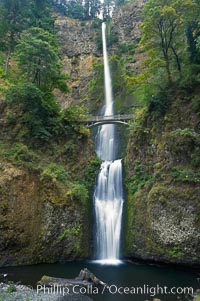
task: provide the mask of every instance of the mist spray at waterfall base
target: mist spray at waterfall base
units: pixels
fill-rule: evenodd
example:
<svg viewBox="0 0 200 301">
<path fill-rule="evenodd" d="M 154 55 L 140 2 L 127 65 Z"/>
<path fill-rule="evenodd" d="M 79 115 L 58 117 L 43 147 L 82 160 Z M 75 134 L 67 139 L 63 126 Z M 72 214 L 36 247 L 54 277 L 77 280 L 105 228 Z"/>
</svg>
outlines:
<svg viewBox="0 0 200 301">
<path fill-rule="evenodd" d="M 103 161 L 100 169 L 94 194 L 94 200 L 96 223 L 96 262 L 102 264 L 117 265 L 121 263 L 120 258 L 120 243 L 121 229 L 123 205 L 123 198 L 122 173 L 122 164 L 121 160 L 116 160 L 117 156 L 117 152 L 115 132 L 115 125 L 111 124 L 105 124 L 99 128 L 96 139 L 96 151 L 98 155 Z M 106 43 L 106 26 L 103 22 L 102 27 L 103 55 L 104 59 L 104 76 L 105 98 L 105 109 L 104 116 L 114 115 L 112 85 L 108 57 Z"/>
</svg>

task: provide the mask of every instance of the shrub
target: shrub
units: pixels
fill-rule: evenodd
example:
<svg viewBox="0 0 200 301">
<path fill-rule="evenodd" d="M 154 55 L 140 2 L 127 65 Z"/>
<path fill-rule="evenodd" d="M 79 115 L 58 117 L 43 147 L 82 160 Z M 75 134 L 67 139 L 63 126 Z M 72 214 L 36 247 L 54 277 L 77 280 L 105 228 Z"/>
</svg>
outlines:
<svg viewBox="0 0 200 301">
<path fill-rule="evenodd" d="M 176 181 L 182 182 L 195 183 L 200 183 L 200 171 L 196 171 L 191 169 L 186 169 L 178 167 L 174 167 L 170 174 L 174 179 Z"/>
<path fill-rule="evenodd" d="M 141 162 L 137 162 L 135 165 L 134 170 L 134 174 L 128 178 L 127 179 L 127 185 L 126 185 L 129 191 L 129 192 L 133 194 L 139 190 L 145 185 L 148 183 L 152 183 L 154 181 L 155 175 L 155 174 L 150 173 L 147 171 L 147 167 L 144 166 Z"/>
<path fill-rule="evenodd" d="M 89 199 L 88 189 L 87 189 L 85 185 L 78 182 L 74 182 L 73 184 L 72 182 L 71 188 L 68 192 L 68 195 L 72 201 L 79 201 L 84 205 L 86 204 Z"/>
<path fill-rule="evenodd" d="M 71 236 L 78 236 L 80 234 L 81 228 L 81 224 L 76 224 L 75 226 L 67 228 L 68 229 L 65 229 L 63 234 L 59 236 L 59 239 L 62 240 L 65 238 L 67 238 Z"/>
<path fill-rule="evenodd" d="M 89 166 L 88 166 L 84 176 L 84 181 L 86 185 L 86 186 L 90 188 L 94 186 L 97 172 L 99 170 L 101 162 L 101 161 L 97 156 L 93 158 L 92 158 L 90 162 Z"/>
<path fill-rule="evenodd" d="M 199 95 L 195 95 L 192 100 L 192 104 L 194 111 L 198 113 L 199 115 L 200 113 L 200 99 Z"/>
<path fill-rule="evenodd" d="M 199 138 L 200 138 L 200 135 L 193 130 L 194 129 L 189 128 L 186 128 L 182 129 L 177 129 L 171 132 L 171 136 L 176 137 L 183 137 L 183 139 L 189 138 L 190 139 L 195 140 Z"/>
<path fill-rule="evenodd" d="M 50 180 L 54 182 L 58 181 L 64 184 L 67 182 L 69 176 L 64 167 L 55 163 L 50 163 L 47 167 L 46 166 L 41 174 L 40 180 L 46 180 L 44 179 Z"/>
<path fill-rule="evenodd" d="M 14 144 L 12 147 L 8 148 L 7 144 L 4 148 L 6 148 L 7 149 L 3 149 L 1 153 L 2 157 L 6 158 L 6 159 L 10 160 L 14 163 L 15 163 L 29 167 L 31 167 L 35 168 L 35 164 L 38 160 L 39 159 L 37 155 L 25 145 L 21 143 L 16 143 L 18 144 Z"/>
<path fill-rule="evenodd" d="M 160 92 L 159 94 L 151 95 L 151 96 L 149 95 L 148 105 L 149 111 L 150 112 L 154 113 L 156 115 L 161 116 L 165 115 L 166 112 L 170 102 L 169 101 L 169 96 L 164 92 Z"/>
<path fill-rule="evenodd" d="M 88 112 L 86 108 L 82 106 L 78 105 L 71 105 L 71 106 L 63 111 L 62 119 L 65 129 L 68 129 L 69 131 L 73 130 L 79 134 L 81 134 L 80 138 L 81 137 L 84 136 L 88 136 L 90 132 L 83 124 L 80 124 L 81 120 L 82 122 L 86 120 L 87 120 Z"/>
</svg>

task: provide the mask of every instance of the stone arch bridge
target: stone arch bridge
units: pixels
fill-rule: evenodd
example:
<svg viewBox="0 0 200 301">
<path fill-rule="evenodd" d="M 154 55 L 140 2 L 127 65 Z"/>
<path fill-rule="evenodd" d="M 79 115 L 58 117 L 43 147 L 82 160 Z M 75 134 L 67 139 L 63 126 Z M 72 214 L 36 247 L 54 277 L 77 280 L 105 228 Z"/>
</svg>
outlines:
<svg viewBox="0 0 200 301">
<path fill-rule="evenodd" d="M 129 125 L 128 122 L 130 120 L 134 117 L 133 116 L 132 114 L 118 114 L 118 115 L 100 116 L 92 116 L 87 119 L 88 120 L 81 121 L 81 123 L 87 124 L 87 127 L 90 128 L 95 126 L 99 126 L 105 124 L 118 124 Z"/>
</svg>

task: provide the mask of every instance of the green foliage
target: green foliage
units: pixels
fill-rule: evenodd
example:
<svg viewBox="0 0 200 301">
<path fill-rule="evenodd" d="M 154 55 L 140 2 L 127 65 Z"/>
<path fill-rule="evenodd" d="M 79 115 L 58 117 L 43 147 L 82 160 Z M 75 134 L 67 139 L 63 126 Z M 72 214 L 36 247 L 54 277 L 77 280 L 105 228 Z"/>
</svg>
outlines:
<svg viewBox="0 0 200 301">
<path fill-rule="evenodd" d="M 199 167 L 200 165 L 200 155 L 199 157 L 200 151 L 200 145 L 196 147 L 195 148 L 192 153 L 191 156 L 191 162 L 192 166 L 197 167 Z"/>
<path fill-rule="evenodd" d="M 134 42 L 130 44 L 123 43 L 119 44 L 117 51 L 117 55 L 122 56 L 120 55 L 125 54 L 132 55 L 133 56 L 135 52 L 136 43 Z"/>
<path fill-rule="evenodd" d="M 68 195 L 72 201 L 79 201 L 84 205 L 88 203 L 89 197 L 88 190 L 85 185 L 78 182 L 75 182 L 71 184 L 71 187 L 68 193 Z"/>
<path fill-rule="evenodd" d="M 99 12 L 100 12 L 101 4 L 100 0 L 84 0 L 86 1 L 80 0 L 54 0 L 53 3 L 57 10 L 63 14 L 76 19 L 82 20 L 86 20 L 93 19 L 98 16 Z"/>
<path fill-rule="evenodd" d="M 19 42 L 21 33 L 29 28 L 33 26 L 42 28 L 49 31 L 53 32 L 54 24 L 54 19 L 50 11 L 50 4 L 48 0 L 41 1 L 29 0 L 2 0 L 0 4 L 0 49 L 6 52 L 6 55 L 4 65 L 4 72 L 5 76 L 8 76 L 9 63 L 16 46 Z"/>
<path fill-rule="evenodd" d="M 199 95 L 195 95 L 192 99 L 192 104 L 193 108 L 196 113 L 200 114 L 200 99 Z"/>
<path fill-rule="evenodd" d="M 178 137 L 183 137 L 183 139 L 189 138 L 193 140 L 199 139 L 200 137 L 200 135 L 193 130 L 195 129 L 189 128 L 185 128 L 183 129 L 177 129 L 171 132 L 171 136 Z"/>
<path fill-rule="evenodd" d="M 184 256 L 184 252 L 179 248 L 181 247 L 176 246 L 174 247 L 170 250 L 168 252 L 170 257 L 171 257 L 175 259 L 179 259 L 183 257 Z"/>
<path fill-rule="evenodd" d="M 113 32 L 110 28 L 111 27 L 108 27 L 107 32 L 107 46 L 108 48 L 112 46 L 114 44 L 118 42 L 118 37 L 117 33 Z"/>
<path fill-rule="evenodd" d="M 66 6 L 65 14 L 73 18 L 83 20 L 86 18 L 86 13 L 84 7 L 81 2 L 75 1 L 69 1 Z"/>
<path fill-rule="evenodd" d="M 195 64 L 199 64 L 200 62 L 200 50 L 199 46 L 200 32 L 200 25 L 199 21 L 200 9 L 200 4 L 199 0 L 194 0 L 195 6 L 196 4 L 195 11 L 194 10 L 193 13 L 192 19 L 189 24 L 187 28 L 187 38 L 189 46 L 190 57 L 190 61 Z"/>
<path fill-rule="evenodd" d="M 111 12 L 114 6 L 115 2 L 114 0 L 104 0 L 102 3 L 102 11 L 103 19 L 106 20 L 110 20 L 111 16 Z"/>
<path fill-rule="evenodd" d="M 72 236 L 79 236 L 81 231 L 81 224 L 76 224 L 76 225 L 69 228 L 65 229 L 63 234 L 59 236 L 59 239 L 62 240 L 66 238 L 70 238 Z"/>
<path fill-rule="evenodd" d="M 0 18 L 0 34 L 1 40 L 0 45 L 1 49 L 9 51 L 13 51 L 19 37 L 19 33 L 23 30 L 25 29 L 28 24 L 29 10 L 29 1 L 27 0 L 1 0 L 0 7 L 0 13 L 1 11 Z"/>
<path fill-rule="evenodd" d="M 148 52 L 148 56 L 149 55 L 154 64 L 158 64 L 156 68 L 165 68 L 168 84 L 171 84 L 172 80 L 172 68 L 176 69 L 180 74 L 181 72 L 182 63 L 187 57 L 187 48 L 184 41 L 185 37 L 185 29 L 192 16 L 192 11 L 195 10 L 195 4 L 190 0 L 180 0 L 176 1 L 168 0 L 167 1 L 163 0 L 150 0 L 145 4 L 144 15 L 145 19 L 142 25 L 142 31 L 143 33 L 141 43 Z M 158 63 L 158 57 L 161 60 Z"/>
<path fill-rule="evenodd" d="M 104 99 L 104 93 L 103 95 L 104 90 L 103 85 L 104 85 L 104 81 L 103 77 L 104 71 L 102 62 L 99 62 L 99 61 L 93 65 L 93 70 L 95 75 L 91 81 L 90 80 L 89 93 L 90 98 L 94 99 L 95 104 L 94 105 L 94 109 L 96 109 L 97 105 L 97 104 L 102 103 L 103 97 Z"/>
<path fill-rule="evenodd" d="M 49 180 L 55 182 L 57 181 L 65 185 L 69 178 L 69 174 L 68 173 L 63 166 L 59 165 L 55 163 L 50 163 L 50 164 L 46 166 L 43 170 L 41 174 L 40 180 Z"/>
<path fill-rule="evenodd" d="M 1 155 L 2 157 L 12 161 L 14 163 L 19 165 L 23 165 L 29 167 L 35 167 L 36 162 L 38 162 L 38 156 L 24 144 L 20 143 L 16 143 L 11 147 L 10 148 L 6 145 L 4 149 L 2 150 L 1 151 Z"/>
<path fill-rule="evenodd" d="M 178 87 L 185 90 L 190 88 L 199 81 L 199 68 L 195 65 L 191 65 L 190 59 L 189 48 L 187 42 L 190 43 L 189 39 L 187 40 L 186 35 L 187 29 L 190 28 L 190 35 L 192 38 L 199 29 L 197 23 L 195 28 L 190 26 L 194 15 L 196 19 L 196 11 L 200 4 L 190 0 L 180 0 L 176 1 L 168 0 L 150 0 L 146 2 L 144 9 L 144 20 L 141 26 L 142 34 L 140 45 L 147 54 L 143 64 L 143 73 L 140 73 L 134 77 L 130 75 L 128 79 L 133 88 L 133 92 L 136 97 L 150 107 L 150 111 L 156 111 L 156 115 L 164 115 L 169 103 L 171 89 Z M 198 46 L 198 41 L 194 42 Z"/>
<path fill-rule="evenodd" d="M 17 291 L 17 289 L 15 285 L 13 284 L 9 285 L 9 287 L 7 289 L 7 293 L 12 293 Z"/>
<path fill-rule="evenodd" d="M 54 23 L 56 18 L 53 13 L 51 1 L 47 0 L 29 0 L 30 19 L 29 20 L 30 27 L 38 27 L 43 29 L 52 33 L 52 34 L 55 33 L 54 27 Z"/>
<path fill-rule="evenodd" d="M 21 35 L 21 39 L 17 46 L 16 57 L 20 68 L 26 81 L 29 81 L 35 84 L 44 90 L 48 90 L 52 91 L 53 87 L 62 87 L 62 89 L 67 91 L 67 86 L 65 90 L 63 86 L 64 82 L 63 80 L 61 86 L 61 80 L 63 79 L 60 75 L 60 67 L 61 69 L 60 60 L 58 54 L 58 49 L 57 45 L 58 43 L 54 35 L 49 32 L 37 27 L 32 27 Z"/>
<path fill-rule="evenodd" d="M 134 174 L 130 176 L 127 180 L 126 187 L 127 185 L 128 191 L 132 194 L 133 194 L 142 188 L 144 185 L 152 183 L 154 180 L 154 174 L 148 172 L 148 171 L 145 166 L 140 162 L 136 162 L 134 168 Z"/>
<path fill-rule="evenodd" d="M 69 123 L 73 124 L 77 122 L 78 121 L 83 121 L 87 120 L 88 114 L 87 108 L 83 106 L 77 105 L 71 105 L 70 107 L 66 108 L 63 112 L 63 120 L 67 122 L 65 123 Z"/>
<path fill-rule="evenodd" d="M 30 83 L 25 83 L 18 86 L 14 86 L 7 94 L 7 100 L 10 105 L 15 108 L 16 112 L 21 115 L 21 121 L 28 131 L 28 133 L 25 133 L 25 138 L 29 138 L 28 137 L 41 140 L 49 140 L 52 135 L 58 130 L 59 124 L 59 118 L 60 107 L 55 101 L 54 97 L 50 93 L 46 95 L 34 85 Z M 18 118 L 18 122 L 20 121 Z"/>
<path fill-rule="evenodd" d="M 65 109 L 62 113 L 62 119 L 61 117 L 65 129 L 70 132 L 72 130 L 78 133 L 79 134 L 79 138 L 86 137 L 90 134 L 90 132 L 88 128 L 82 124 L 80 123 L 86 121 L 88 116 L 88 111 L 86 107 L 78 105 L 71 105 L 71 106 Z"/>
<path fill-rule="evenodd" d="M 174 179 L 175 181 L 187 183 L 200 183 L 200 171 L 196 171 L 188 168 L 189 169 L 185 169 L 180 167 L 174 167 L 171 173 L 170 174 Z"/>
<path fill-rule="evenodd" d="M 97 157 L 93 157 L 90 161 L 90 163 L 87 168 L 84 175 L 84 182 L 86 186 L 90 188 L 94 187 L 97 171 L 98 171 L 101 163 L 101 160 L 96 156 Z"/>
<path fill-rule="evenodd" d="M 170 135 L 171 139 L 169 141 L 169 149 L 174 156 L 177 157 L 177 156 L 189 162 L 194 166 L 196 165 L 199 160 L 198 159 L 198 153 L 200 145 L 200 135 L 197 133 L 191 128 L 186 128 L 182 129 L 177 129 L 171 132 Z"/>
<path fill-rule="evenodd" d="M 125 69 L 124 71 L 124 69 L 122 61 L 118 56 L 113 55 L 110 59 L 110 66 L 112 75 L 113 89 L 115 95 L 120 92 L 121 92 L 125 89 L 126 91 Z"/>
<path fill-rule="evenodd" d="M 70 139 L 72 140 L 68 140 L 66 144 L 63 146 L 62 153 L 64 155 L 68 157 L 66 158 L 75 159 L 77 157 L 78 149 L 77 141 L 74 141 L 74 139 Z"/>
<path fill-rule="evenodd" d="M 164 90 L 165 91 L 160 91 L 160 92 L 154 95 L 149 95 L 148 104 L 148 106 L 149 112 L 153 112 L 155 116 L 156 115 L 159 116 L 163 116 L 166 112 L 168 108 L 170 103 L 169 92 L 167 92 Z"/>
</svg>

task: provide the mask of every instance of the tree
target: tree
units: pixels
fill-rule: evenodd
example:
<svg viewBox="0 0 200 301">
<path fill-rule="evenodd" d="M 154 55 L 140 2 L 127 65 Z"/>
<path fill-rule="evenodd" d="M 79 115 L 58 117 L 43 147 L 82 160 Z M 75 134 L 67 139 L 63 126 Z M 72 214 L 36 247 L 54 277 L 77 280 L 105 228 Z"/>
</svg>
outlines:
<svg viewBox="0 0 200 301">
<path fill-rule="evenodd" d="M 190 59 L 192 63 L 200 63 L 200 53 L 199 49 L 200 31 L 200 0 L 194 0 L 196 5 L 196 9 L 194 13 L 193 12 L 193 17 L 188 26 L 187 31 L 187 37 L 189 46 L 190 58 Z"/>
<path fill-rule="evenodd" d="M 33 27 L 28 30 L 21 35 L 21 39 L 19 43 L 16 48 L 16 58 L 19 64 L 19 66 L 26 80 L 36 84 L 40 89 L 52 91 L 53 87 L 61 86 L 62 76 L 60 72 L 60 62 L 58 50 L 57 41 L 54 35 L 49 32 L 37 27 Z M 67 91 L 66 85 L 61 89 Z"/>
<path fill-rule="evenodd" d="M 27 24 L 30 20 L 30 16 L 29 12 L 30 2 L 27 0 L 1 0 L 0 7 L 0 48 L 7 53 L 6 57 L 5 68 L 5 74 L 7 75 L 10 58 L 11 54 L 14 50 L 20 36 L 20 33 L 26 28 Z"/>
<path fill-rule="evenodd" d="M 22 123 L 23 127 L 21 127 L 22 132 L 25 138 L 32 139 L 32 138 L 42 140 L 49 140 L 52 135 L 56 133 L 60 126 L 60 117 L 59 119 L 60 111 L 60 106 L 56 102 L 52 95 L 48 95 L 37 88 L 34 84 L 30 83 L 24 83 L 13 87 L 8 91 L 7 96 L 7 100 L 12 106 L 17 113 L 18 123 Z"/>
<path fill-rule="evenodd" d="M 147 51 L 150 57 L 158 62 L 158 57 L 160 60 L 160 66 L 164 64 L 167 75 L 168 83 L 171 84 L 172 80 L 172 67 L 176 66 L 175 67 L 180 73 L 182 68 L 181 64 L 181 60 L 186 54 L 187 48 L 185 30 L 186 32 L 186 25 L 189 21 L 193 10 L 195 6 L 192 0 L 150 0 L 145 4 L 144 13 L 144 17 L 145 19 L 142 25 L 142 31 L 143 35 L 142 38 L 141 43 Z"/>
<path fill-rule="evenodd" d="M 99 0 L 52 0 L 55 7 L 61 12 L 68 16 L 82 20 L 86 20 L 96 18 L 100 12 L 101 6 L 101 1 Z"/>
<path fill-rule="evenodd" d="M 101 3 L 100 0 L 85 0 L 84 7 L 85 7 L 86 15 L 86 19 L 94 18 L 97 17 L 100 12 L 101 7 Z"/>
<path fill-rule="evenodd" d="M 83 20 L 86 18 L 86 14 L 85 9 L 83 3 L 83 1 L 81 0 L 76 0 L 72 1 L 70 0 L 66 2 L 66 14 L 71 17 L 74 18 L 78 19 Z"/>
<path fill-rule="evenodd" d="M 31 22 L 29 22 L 30 27 L 37 27 L 42 28 L 53 33 L 54 31 L 54 25 L 55 17 L 52 16 L 52 6 L 50 0 L 31 0 L 30 3 Z"/>
<path fill-rule="evenodd" d="M 115 0 L 115 5 L 118 6 L 124 5 L 126 1 L 124 0 Z"/>
<path fill-rule="evenodd" d="M 115 2 L 113 1 L 115 0 L 104 0 L 103 4 L 102 2 L 103 19 L 105 19 L 111 17 L 111 13 L 114 7 Z"/>
</svg>

